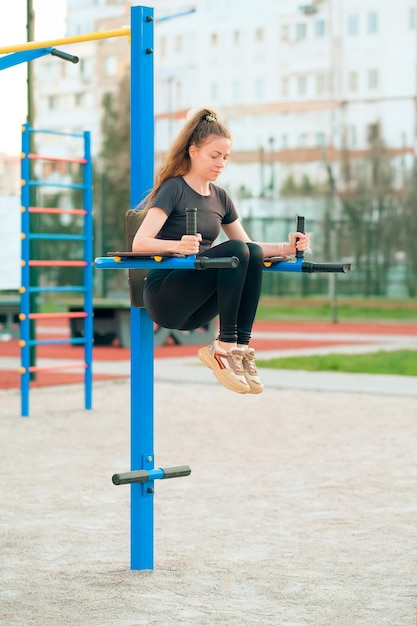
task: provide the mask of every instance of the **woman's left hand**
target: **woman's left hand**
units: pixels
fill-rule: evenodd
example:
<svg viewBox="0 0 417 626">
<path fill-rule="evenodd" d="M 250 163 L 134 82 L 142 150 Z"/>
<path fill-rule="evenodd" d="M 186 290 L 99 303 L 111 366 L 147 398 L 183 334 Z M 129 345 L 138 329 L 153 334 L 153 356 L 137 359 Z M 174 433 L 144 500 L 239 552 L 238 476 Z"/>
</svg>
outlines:
<svg viewBox="0 0 417 626">
<path fill-rule="evenodd" d="M 310 233 L 304 233 L 296 232 L 289 234 L 289 248 L 290 246 L 289 254 L 292 255 L 296 253 L 296 251 L 311 252 L 310 245 Z"/>
</svg>

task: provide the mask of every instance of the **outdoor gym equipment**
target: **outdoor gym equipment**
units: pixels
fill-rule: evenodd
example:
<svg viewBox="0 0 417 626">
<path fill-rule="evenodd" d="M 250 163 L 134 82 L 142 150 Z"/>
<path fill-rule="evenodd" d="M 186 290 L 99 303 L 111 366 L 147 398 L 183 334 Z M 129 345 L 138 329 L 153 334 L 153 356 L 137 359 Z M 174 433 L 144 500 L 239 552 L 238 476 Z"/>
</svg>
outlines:
<svg viewBox="0 0 417 626">
<path fill-rule="evenodd" d="M 181 466 L 181 471 L 173 472 L 173 468 L 155 470 L 154 463 L 154 361 L 153 356 L 154 334 L 153 323 L 146 310 L 134 302 L 131 294 L 130 322 L 131 326 L 131 471 L 112 476 L 116 484 L 130 484 L 131 493 L 130 562 L 132 570 L 151 570 L 154 566 L 154 479 L 189 475 L 188 466 Z M 153 51 L 153 8 L 134 5 L 131 9 L 131 28 L 108 36 L 131 35 L 131 207 L 138 207 L 153 184 L 153 159 L 149 156 L 154 154 Z M 154 267 L 187 269 L 191 271 L 208 267 L 207 262 L 195 257 L 179 258 L 145 258 L 126 252 L 111 257 L 101 257 L 95 260 L 95 267 L 102 269 L 125 269 L 130 274 L 136 270 L 147 269 Z M 346 272 L 351 268 L 344 264 L 323 264 L 305 263 L 302 255 L 297 255 L 296 260 L 268 259 L 265 264 L 265 271 L 300 272 Z M 43 43 L 54 45 L 92 39 L 87 36 L 83 38 L 69 39 Z M 25 51 L 42 45 L 38 44 L 20 48 Z M 0 47 L 0 54 L 12 51 Z M 234 260 L 227 261 L 232 272 Z M 98 38 L 103 38 L 105 34 L 98 34 Z"/>
<path fill-rule="evenodd" d="M 90 133 L 66 133 L 35 129 L 25 123 L 22 130 L 21 175 L 22 186 L 21 197 L 21 270 L 20 305 L 21 391 L 21 417 L 29 417 L 29 395 L 31 374 L 49 370 L 67 370 L 73 367 L 84 372 L 85 408 L 92 409 L 92 360 L 93 338 L 93 271 L 92 262 L 93 258 L 92 173 L 92 165 L 90 151 Z M 35 133 L 42 133 L 79 138 L 83 147 L 83 155 L 79 158 L 66 158 L 30 153 L 30 136 Z M 82 183 L 60 183 L 31 179 L 30 164 L 32 160 L 55 162 L 76 163 L 80 165 L 82 176 Z M 64 344 L 83 345 L 83 361 L 70 364 L 41 366 L 31 363 L 31 349 L 40 345 Z M 36 186 L 81 190 L 83 207 L 71 209 L 59 207 L 45 207 L 31 206 L 30 197 L 30 189 Z M 38 320 L 53 319 L 73 319 L 81 317 L 84 321 L 84 332 L 81 338 L 37 339 L 36 334 L 31 332 L 30 324 Z M 52 293 L 78 293 L 82 299 L 81 311 L 51 312 L 35 312 L 31 310 L 31 294 Z M 31 223 L 31 215 L 78 215 L 82 225 L 81 232 L 73 234 L 42 232 L 35 232 Z M 37 285 L 32 269 L 40 267 L 79 267 L 82 271 L 82 282 L 70 285 Z M 75 256 L 79 256 L 78 260 L 60 259 L 43 259 L 40 246 L 35 247 L 38 254 L 34 254 L 33 242 L 47 241 L 70 241 Z"/>
<path fill-rule="evenodd" d="M 154 154 L 153 65 L 153 10 L 147 7 L 131 7 L 131 204 L 132 208 L 138 206 L 153 184 L 153 159 L 148 156 Z M 154 340 L 153 323 L 145 308 L 135 302 L 131 284 L 131 471 L 144 470 L 148 472 L 154 469 L 153 435 L 154 429 Z M 131 483 L 131 569 L 153 569 L 153 505 L 154 483 L 151 474 L 145 483 Z M 126 269 L 130 273 L 135 270 L 155 268 L 178 268 L 194 270 L 196 257 L 148 259 L 126 253 L 111 258 L 101 257 L 95 260 L 96 267 L 103 269 Z M 304 265 L 306 272 L 319 271 L 346 272 L 351 268 L 347 265 L 305 264 L 302 254 L 294 261 L 281 260 L 268 262 L 265 271 L 285 271 L 302 272 Z M 193 217 L 189 216 L 190 224 Z"/>
</svg>

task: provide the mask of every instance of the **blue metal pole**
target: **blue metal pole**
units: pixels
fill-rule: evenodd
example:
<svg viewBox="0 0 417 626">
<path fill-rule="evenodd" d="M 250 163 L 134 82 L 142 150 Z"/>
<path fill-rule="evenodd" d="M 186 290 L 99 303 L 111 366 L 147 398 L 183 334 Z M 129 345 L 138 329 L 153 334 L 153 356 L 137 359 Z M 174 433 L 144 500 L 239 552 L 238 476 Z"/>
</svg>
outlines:
<svg viewBox="0 0 417 626">
<path fill-rule="evenodd" d="M 154 140 L 153 65 L 153 9 L 141 6 L 131 7 L 131 206 L 135 208 L 146 195 L 153 183 Z M 131 470 L 143 469 L 150 470 L 154 469 L 154 402 L 153 323 L 145 309 L 141 308 L 131 307 Z M 131 484 L 131 570 L 154 569 L 154 526 L 153 509 L 154 505 L 152 482 Z"/>
<path fill-rule="evenodd" d="M 84 158 L 86 162 L 83 166 L 83 208 L 87 212 L 84 218 L 84 259 L 87 263 L 84 269 L 84 284 L 85 288 L 84 299 L 84 309 L 87 314 L 84 322 L 85 326 L 84 339 L 85 337 L 84 354 L 86 368 L 84 373 L 85 391 L 85 409 L 92 409 L 92 368 L 93 346 L 93 234 L 93 220 L 92 216 L 93 204 L 93 184 L 91 154 L 91 143 L 90 132 L 84 131 Z"/>
<path fill-rule="evenodd" d="M 20 324 L 21 368 L 21 417 L 29 417 L 30 357 L 30 322 L 29 318 L 30 306 L 30 269 L 29 265 L 30 253 L 30 216 L 29 212 L 30 198 L 30 168 L 28 155 L 30 151 L 30 132 L 28 124 L 24 124 L 22 135 L 22 150 L 21 173 L 22 184 L 21 191 L 21 251 Z"/>
<path fill-rule="evenodd" d="M 35 59 L 46 55 L 51 53 L 52 50 L 51 46 L 47 48 L 42 48 L 35 50 L 27 51 L 23 51 L 10 54 L 0 59 L 0 70 L 6 69 L 13 66 L 18 65 L 18 64 L 35 60 Z"/>
</svg>

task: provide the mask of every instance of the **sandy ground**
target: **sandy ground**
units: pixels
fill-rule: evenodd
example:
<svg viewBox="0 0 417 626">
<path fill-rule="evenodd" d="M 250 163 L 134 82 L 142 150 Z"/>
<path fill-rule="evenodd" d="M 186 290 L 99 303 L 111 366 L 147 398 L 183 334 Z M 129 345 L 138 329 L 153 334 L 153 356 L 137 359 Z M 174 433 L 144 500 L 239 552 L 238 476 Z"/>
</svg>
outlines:
<svg viewBox="0 0 417 626">
<path fill-rule="evenodd" d="M 1 561 L 0 588 L 0 623 L 5 626 L 174 626 L 178 625 L 289 626 L 406 626 L 415 624 L 417 557 L 417 397 L 406 396 L 269 388 L 260 396 L 238 396 L 214 384 L 157 382 L 155 393 L 155 438 L 156 466 L 191 465 L 191 477 L 155 482 L 155 570 L 130 571 L 129 487 L 112 485 L 112 473 L 129 470 L 129 380 L 94 384 L 94 410 L 83 410 L 83 386 L 35 389 L 31 393 L 31 416 L 21 419 L 19 391 L 0 391 Z"/>
</svg>

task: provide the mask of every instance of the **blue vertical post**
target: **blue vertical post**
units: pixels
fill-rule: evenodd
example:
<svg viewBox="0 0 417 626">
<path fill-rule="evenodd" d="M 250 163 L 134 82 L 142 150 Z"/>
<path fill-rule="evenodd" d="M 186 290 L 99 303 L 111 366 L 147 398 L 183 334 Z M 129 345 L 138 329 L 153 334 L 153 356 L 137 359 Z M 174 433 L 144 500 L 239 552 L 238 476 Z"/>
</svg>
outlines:
<svg viewBox="0 0 417 626">
<path fill-rule="evenodd" d="M 30 255 L 30 216 L 29 212 L 30 200 L 30 166 L 28 157 L 30 150 L 30 129 L 28 124 L 23 124 L 22 138 L 21 177 L 22 182 L 21 195 L 21 253 L 20 320 L 21 374 L 21 413 L 22 417 L 29 417 L 30 356 L 30 322 L 29 318 L 30 306 L 30 269 L 29 265 Z"/>
<path fill-rule="evenodd" d="M 153 66 L 153 8 L 136 6 L 131 8 L 131 207 L 136 207 L 153 185 L 154 139 Z M 131 465 L 131 470 L 154 468 L 154 339 L 153 322 L 144 308 L 131 307 Z M 135 483 L 131 485 L 131 570 L 154 569 L 154 523 L 153 512 L 154 508 L 153 481 L 145 483 Z"/>
<path fill-rule="evenodd" d="M 91 154 L 91 141 L 90 132 L 84 131 L 84 158 L 86 162 L 83 166 L 83 207 L 86 212 L 84 219 L 84 260 L 88 262 L 84 269 L 84 309 L 88 315 L 84 321 L 84 360 L 86 367 L 84 375 L 85 389 L 85 409 L 92 409 L 92 366 L 93 330 L 93 223 L 92 213 L 93 207 L 92 190 L 93 186 Z"/>
</svg>

